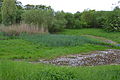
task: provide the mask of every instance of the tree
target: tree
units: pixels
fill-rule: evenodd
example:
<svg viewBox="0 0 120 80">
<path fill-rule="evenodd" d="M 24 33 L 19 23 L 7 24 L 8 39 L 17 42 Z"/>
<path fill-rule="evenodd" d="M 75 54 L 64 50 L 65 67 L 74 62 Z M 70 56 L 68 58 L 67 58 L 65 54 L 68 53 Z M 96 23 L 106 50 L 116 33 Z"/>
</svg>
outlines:
<svg viewBox="0 0 120 80">
<path fill-rule="evenodd" d="M 35 6 L 33 5 L 28 4 L 24 6 L 26 10 L 34 9 Z"/>
<path fill-rule="evenodd" d="M 82 13 L 81 17 L 81 21 L 85 24 L 87 25 L 83 27 L 85 27 L 89 28 L 96 27 L 96 21 L 95 23 L 96 19 L 95 14 L 95 10 L 86 10 Z"/>
<path fill-rule="evenodd" d="M 17 9 L 23 9 L 23 6 L 21 2 L 19 1 L 15 1 L 15 3 L 17 7 Z"/>
<path fill-rule="evenodd" d="M 109 32 L 119 31 L 120 33 L 120 10 L 116 10 L 112 11 L 109 11 L 109 13 L 110 14 L 106 15 L 106 20 L 104 24 L 104 29 Z"/>
<path fill-rule="evenodd" d="M 34 5 L 28 4 L 24 6 L 26 10 L 36 9 L 39 10 L 52 10 L 51 6 L 39 5 Z"/>
<path fill-rule="evenodd" d="M 66 28 L 70 29 L 74 28 L 74 15 L 71 13 L 65 13 L 65 18 L 67 21 Z"/>
<path fill-rule="evenodd" d="M 0 9 L 2 6 L 3 0 L 0 0 Z"/>
<path fill-rule="evenodd" d="M 58 32 L 63 30 L 66 26 L 67 21 L 66 21 L 65 17 L 65 13 L 63 11 L 59 11 L 54 13 L 54 17 L 52 23 L 51 27 L 50 25 L 49 28 L 49 32 Z"/>
<path fill-rule="evenodd" d="M 96 22 L 95 20 L 96 24 L 95 28 L 103 28 L 104 26 L 104 24 L 106 20 L 106 15 L 108 15 L 109 11 L 96 11 L 95 14 Z"/>
<path fill-rule="evenodd" d="M 22 3 L 19 1 L 17 1 L 15 2 L 17 7 L 16 14 L 16 23 L 20 23 L 22 20 L 22 15 L 24 12 L 23 8 L 24 10 Z"/>
<path fill-rule="evenodd" d="M 24 12 L 22 16 L 25 23 L 34 25 L 40 27 L 38 28 L 47 29 L 49 25 L 51 25 L 53 17 L 53 14 L 51 10 L 39 10 L 36 9 L 32 10 L 26 10 L 25 13 Z"/>
<path fill-rule="evenodd" d="M 2 23 L 2 20 L 1 9 L 3 1 L 4 0 L 0 0 L 0 23 Z"/>
<path fill-rule="evenodd" d="M 3 4 L 2 5 L 2 21 L 4 25 L 10 25 L 15 23 L 16 21 L 16 10 L 17 8 L 16 7 L 15 0 L 4 0 Z"/>
<path fill-rule="evenodd" d="M 74 15 L 74 20 L 75 18 L 74 23 L 74 25 L 76 29 L 79 29 L 83 27 L 84 26 L 86 25 L 81 21 L 81 17 L 82 13 L 81 14 L 78 10 Z"/>
</svg>

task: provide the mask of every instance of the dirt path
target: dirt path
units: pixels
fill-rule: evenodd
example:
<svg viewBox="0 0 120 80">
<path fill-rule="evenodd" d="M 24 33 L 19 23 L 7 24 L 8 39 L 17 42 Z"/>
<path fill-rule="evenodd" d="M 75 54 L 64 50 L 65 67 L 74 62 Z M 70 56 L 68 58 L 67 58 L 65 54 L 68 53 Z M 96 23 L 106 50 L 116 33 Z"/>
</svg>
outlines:
<svg viewBox="0 0 120 80">
<path fill-rule="evenodd" d="M 81 36 L 86 36 L 92 38 L 98 39 L 106 43 L 110 43 L 115 45 L 119 44 L 118 43 L 111 40 L 107 39 L 103 37 L 101 37 L 90 35 L 83 35 Z"/>
</svg>

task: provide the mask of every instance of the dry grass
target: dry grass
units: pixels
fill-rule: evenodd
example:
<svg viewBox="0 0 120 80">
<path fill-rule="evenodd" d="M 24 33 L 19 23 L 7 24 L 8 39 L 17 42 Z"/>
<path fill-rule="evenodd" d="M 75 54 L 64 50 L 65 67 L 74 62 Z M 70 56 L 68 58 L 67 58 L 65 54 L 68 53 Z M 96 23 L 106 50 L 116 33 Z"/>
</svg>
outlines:
<svg viewBox="0 0 120 80">
<path fill-rule="evenodd" d="M 42 27 L 35 26 L 26 24 L 19 24 L 21 25 L 17 25 L 5 26 L 1 26 L 0 29 L 1 32 L 5 32 L 7 35 L 19 35 L 21 33 L 27 33 L 31 34 L 38 33 L 48 33 L 48 29 L 46 29 Z"/>
</svg>

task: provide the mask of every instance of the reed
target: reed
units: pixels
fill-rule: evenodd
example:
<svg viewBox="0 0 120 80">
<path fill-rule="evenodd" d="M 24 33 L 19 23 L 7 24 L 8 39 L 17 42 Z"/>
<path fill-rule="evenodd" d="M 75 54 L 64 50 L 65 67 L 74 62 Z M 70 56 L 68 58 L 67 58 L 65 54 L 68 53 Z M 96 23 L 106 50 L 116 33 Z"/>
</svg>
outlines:
<svg viewBox="0 0 120 80">
<path fill-rule="evenodd" d="M 48 33 L 48 30 L 46 28 L 33 25 L 24 24 L 20 24 L 18 25 L 4 26 L 3 25 L 0 27 L 0 31 L 5 33 L 6 35 L 11 36 L 15 35 L 16 36 L 22 33 L 34 34 L 35 33 Z"/>
</svg>

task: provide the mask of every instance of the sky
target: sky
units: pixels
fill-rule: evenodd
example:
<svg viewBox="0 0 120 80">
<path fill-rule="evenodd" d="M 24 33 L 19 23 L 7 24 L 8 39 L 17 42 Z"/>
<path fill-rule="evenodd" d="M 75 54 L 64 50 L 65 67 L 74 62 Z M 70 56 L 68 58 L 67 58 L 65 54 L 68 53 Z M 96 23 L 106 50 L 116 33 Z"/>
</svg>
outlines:
<svg viewBox="0 0 120 80">
<path fill-rule="evenodd" d="M 66 12 L 70 12 L 74 13 L 78 11 L 82 12 L 83 11 L 85 10 L 83 9 L 89 9 L 87 8 L 92 9 L 94 9 L 98 11 L 103 10 L 113 10 L 115 6 L 116 5 L 111 5 L 114 4 L 115 4 L 119 1 L 117 0 L 19 0 L 17 1 L 21 1 L 23 5 L 29 4 L 33 4 L 37 5 L 42 4 L 43 5 L 50 6 L 56 11 L 61 11 L 62 10 Z"/>
</svg>

